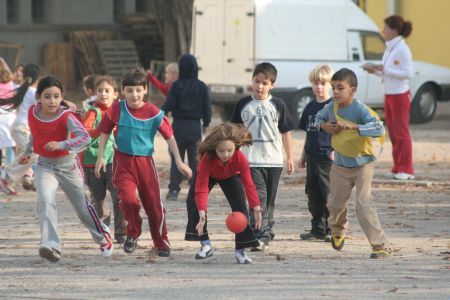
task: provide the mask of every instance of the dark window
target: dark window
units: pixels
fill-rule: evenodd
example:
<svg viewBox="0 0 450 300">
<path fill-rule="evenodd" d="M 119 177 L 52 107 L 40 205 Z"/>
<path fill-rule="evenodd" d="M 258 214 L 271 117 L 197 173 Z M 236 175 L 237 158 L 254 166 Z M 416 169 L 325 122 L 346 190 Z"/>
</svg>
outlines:
<svg viewBox="0 0 450 300">
<path fill-rule="evenodd" d="M 385 50 L 385 44 L 383 39 L 378 33 L 372 32 L 360 32 L 361 38 L 364 56 L 366 60 L 381 60 L 384 52 Z"/>
<path fill-rule="evenodd" d="M 149 12 L 149 1 L 145 0 L 136 0 L 136 13 L 139 14 L 145 14 Z"/>
<path fill-rule="evenodd" d="M 35 23 L 44 23 L 46 20 L 46 0 L 32 0 L 31 4 L 32 6 L 32 22 Z"/>
<path fill-rule="evenodd" d="M 7 23 L 18 23 L 18 2 L 14 0 L 7 0 Z"/>
</svg>

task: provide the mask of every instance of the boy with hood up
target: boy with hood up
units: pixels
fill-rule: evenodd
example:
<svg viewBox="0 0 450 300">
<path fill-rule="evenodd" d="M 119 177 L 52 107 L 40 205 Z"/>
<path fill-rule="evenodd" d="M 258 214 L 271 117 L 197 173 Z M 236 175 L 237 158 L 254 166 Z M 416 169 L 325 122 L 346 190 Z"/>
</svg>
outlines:
<svg viewBox="0 0 450 300">
<path fill-rule="evenodd" d="M 197 162 L 198 143 L 202 138 L 202 133 L 209 124 L 211 120 L 211 102 L 208 89 L 205 83 L 198 79 L 198 67 L 196 59 L 192 54 L 183 54 L 179 59 L 178 63 L 179 71 L 179 79 L 175 81 L 169 91 L 166 102 L 162 105 L 161 110 L 168 112 L 172 112 L 173 121 L 172 125 L 174 134 L 179 150 L 183 162 L 187 151 L 188 164 L 193 172 L 197 169 Z M 170 181 L 168 186 L 169 190 L 165 199 L 176 201 L 180 190 L 180 184 L 183 178 L 176 165 L 172 153 L 171 156 Z M 194 174 L 192 178 L 196 178 Z"/>
</svg>

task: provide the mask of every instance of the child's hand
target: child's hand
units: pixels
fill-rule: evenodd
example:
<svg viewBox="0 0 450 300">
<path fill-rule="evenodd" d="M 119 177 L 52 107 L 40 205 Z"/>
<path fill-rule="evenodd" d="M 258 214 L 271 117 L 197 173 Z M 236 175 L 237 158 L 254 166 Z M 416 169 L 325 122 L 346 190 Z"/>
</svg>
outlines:
<svg viewBox="0 0 450 300">
<path fill-rule="evenodd" d="M 298 162 L 298 166 L 301 170 L 302 169 L 306 168 L 306 161 L 304 157 L 302 156 Z"/>
<path fill-rule="evenodd" d="M 206 212 L 204 210 L 200 210 L 199 213 L 199 221 L 197 225 L 196 224 L 196 229 L 198 233 L 199 236 L 203 235 L 203 228 L 206 222 Z"/>
<path fill-rule="evenodd" d="M 30 157 L 31 156 L 22 156 L 18 158 L 19 165 L 20 164 L 28 164 Z"/>
<path fill-rule="evenodd" d="M 192 177 L 192 171 L 189 166 L 182 162 L 181 162 L 177 164 L 177 166 L 178 170 L 189 179 L 193 178 Z"/>
<path fill-rule="evenodd" d="M 348 124 L 343 122 L 339 124 L 342 129 L 345 130 L 356 130 L 358 129 L 358 125 L 352 124 Z"/>
<path fill-rule="evenodd" d="M 255 206 L 253 209 L 254 216 L 255 222 L 255 229 L 260 229 L 261 227 L 262 218 L 261 215 L 261 210 L 260 206 Z"/>
<path fill-rule="evenodd" d="M 322 123 L 321 128 L 329 133 L 333 135 L 336 134 L 337 134 L 342 131 L 342 128 L 339 122 L 335 122 L 329 121 L 330 122 Z"/>
<path fill-rule="evenodd" d="M 103 172 L 106 172 L 106 162 L 104 158 L 98 157 L 95 166 L 94 173 L 97 178 L 100 178 L 100 170 L 103 170 Z"/>
<path fill-rule="evenodd" d="M 52 151 L 61 150 L 60 144 L 59 143 L 55 141 L 52 141 L 48 143 L 44 146 L 44 149 L 47 151 Z"/>
<path fill-rule="evenodd" d="M 294 173 L 294 162 L 292 158 L 288 158 L 290 159 L 287 159 L 286 164 L 287 168 L 287 172 L 290 176 L 291 175 Z"/>
</svg>

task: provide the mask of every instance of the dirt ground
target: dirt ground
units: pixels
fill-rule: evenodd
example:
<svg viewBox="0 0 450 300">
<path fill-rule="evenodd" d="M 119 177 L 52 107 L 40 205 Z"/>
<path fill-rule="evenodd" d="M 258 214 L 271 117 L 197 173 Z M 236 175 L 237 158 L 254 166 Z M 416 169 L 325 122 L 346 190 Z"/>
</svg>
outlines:
<svg viewBox="0 0 450 300">
<path fill-rule="evenodd" d="M 185 199 L 188 187 L 185 183 L 179 201 L 164 201 L 167 212 L 167 222 L 173 255 L 169 258 L 156 258 L 147 254 L 151 244 L 147 221 L 136 253 L 127 256 L 117 244 L 112 258 L 103 258 L 87 231 L 80 223 L 62 192 L 58 193 L 59 229 L 63 243 L 62 260 L 57 263 L 50 263 L 40 258 L 37 253 L 40 235 L 36 211 L 36 193 L 19 190 L 21 195 L 14 197 L 0 196 L 0 298 L 65 299 L 122 299 L 126 298 L 189 299 L 215 298 L 220 299 L 346 299 L 351 298 L 378 299 L 382 298 L 417 299 L 450 299 L 450 102 L 439 103 L 438 115 L 433 122 L 411 127 L 414 144 L 414 159 L 418 179 L 407 184 L 384 179 L 382 174 L 389 172 L 391 147 L 388 141 L 382 156 L 376 164 L 373 194 L 381 222 L 395 249 L 393 256 L 385 260 L 369 260 L 370 247 L 355 218 L 353 201 L 350 205 L 350 228 L 344 249 L 339 253 L 323 242 L 307 242 L 299 240 L 299 234 L 308 230 L 310 221 L 304 189 L 304 171 L 296 171 L 294 176 L 283 175 L 277 200 L 275 239 L 264 253 L 248 253 L 254 263 L 250 265 L 239 265 L 235 263 L 233 236 L 226 230 L 224 221 L 229 209 L 219 188 L 215 188 L 210 197 L 209 227 L 215 251 L 214 256 L 204 261 L 195 261 L 194 256 L 199 247 L 197 243 L 183 241 L 186 220 Z M 161 179 L 161 194 L 166 194 L 169 164 L 166 145 L 158 136 L 155 157 Z M 298 157 L 305 135 L 297 130 L 294 134 L 296 157 Z"/>
</svg>

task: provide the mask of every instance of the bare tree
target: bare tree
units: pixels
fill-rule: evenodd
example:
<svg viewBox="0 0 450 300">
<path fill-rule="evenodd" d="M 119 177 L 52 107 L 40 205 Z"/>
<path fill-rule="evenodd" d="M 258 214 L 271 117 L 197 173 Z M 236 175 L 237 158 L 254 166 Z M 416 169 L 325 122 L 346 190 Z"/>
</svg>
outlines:
<svg viewBox="0 0 450 300">
<path fill-rule="evenodd" d="M 159 30 L 164 42 L 164 60 L 169 61 L 176 61 L 180 54 L 188 52 L 190 46 L 191 28 L 192 18 L 193 0 L 148 0 L 151 8 L 154 11 Z"/>
</svg>

